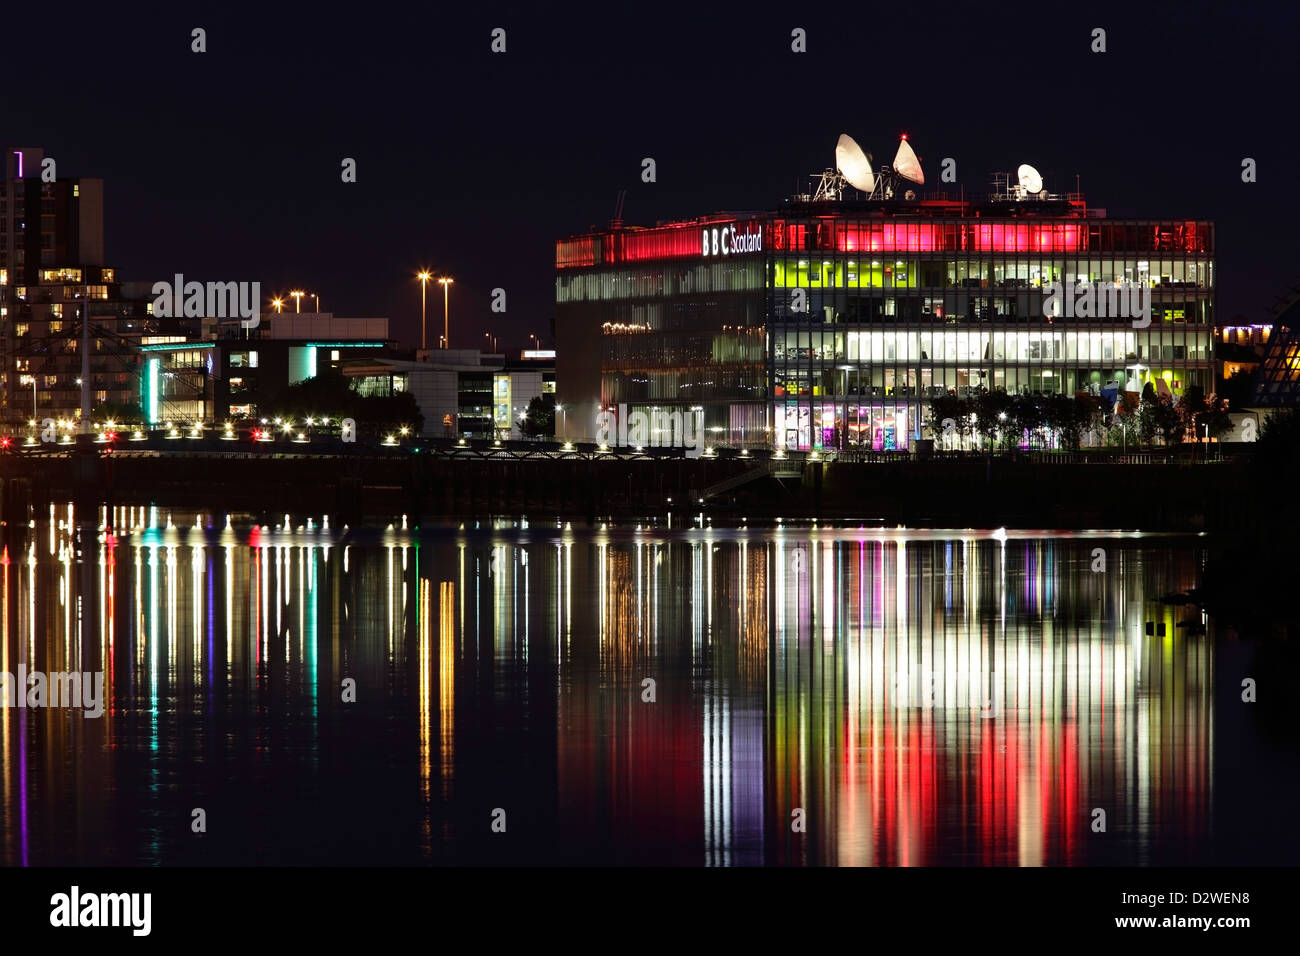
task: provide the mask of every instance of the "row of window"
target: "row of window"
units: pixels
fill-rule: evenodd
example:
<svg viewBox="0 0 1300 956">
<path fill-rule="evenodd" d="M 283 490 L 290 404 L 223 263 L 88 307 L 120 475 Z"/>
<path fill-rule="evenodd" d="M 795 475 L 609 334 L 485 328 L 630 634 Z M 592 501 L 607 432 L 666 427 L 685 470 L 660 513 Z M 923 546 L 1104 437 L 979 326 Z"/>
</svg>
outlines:
<svg viewBox="0 0 1300 956">
<path fill-rule="evenodd" d="M 657 298 L 713 292 L 738 292 L 761 290 L 764 284 L 761 259 L 753 258 L 748 260 L 730 260 L 696 264 L 662 265 L 648 268 L 616 270 L 561 275 L 556 277 L 556 303 L 563 303 L 641 298 Z"/>
<path fill-rule="evenodd" d="M 628 372 L 605 371 L 602 375 L 602 400 L 606 405 L 638 401 L 685 402 L 765 399 L 768 392 L 766 369 L 760 366 L 721 366 L 710 370 L 681 369 Z"/>
<path fill-rule="evenodd" d="M 1061 359 L 1068 361 L 1106 360 L 1131 354 L 1208 360 L 1213 344 L 1209 334 L 1185 331 L 1161 331 L 1038 331 L 995 333 L 972 331 L 932 332 L 925 331 L 791 332 L 773 338 L 772 355 L 777 365 L 843 361 L 848 362 L 1038 361 Z"/>
<path fill-rule="evenodd" d="M 1213 261 L 1205 259 L 1162 259 L 1158 260 L 1061 258 L 1053 259 L 987 259 L 955 260 L 839 258 L 807 259 L 793 258 L 772 259 L 768 264 L 768 286 L 778 288 L 942 288 L 955 286 L 974 289 L 1040 289 L 1047 283 L 1075 284 L 1124 281 L 1159 290 L 1212 289 L 1214 278 Z"/>
<path fill-rule="evenodd" d="M 970 396 L 981 389 L 1001 390 L 1011 394 L 1068 394 L 1085 393 L 1114 400 L 1123 389 L 1141 390 L 1148 381 L 1176 397 L 1182 395 L 1189 385 L 1207 390 L 1211 387 L 1209 370 L 1156 364 L 1139 367 L 1014 367 L 1004 368 L 974 367 L 910 370 L 878 369 L 861 373 L 837 374 L 827 371 L 818 374 L 775 378 L 772 395 L 777 403 L 791 401 L 848 405 L 879 399 L 926 403 L 944 395 Z"/>
<path fill-rule="evenodd" d="M 773 324 L 796 322 L 808 323 L 931 324 L 1054 322 L 1130 324 L 1135 319 L 1163 322 L 1214 325 L 1214 302 L 1211 296 L 1190 294 L 1183 291 L 1146 294 L 1143 290 L 1103 284 L 1092 290 L 1070 295 L 1062 294 L 1049 299 L 1040 291 L 993 295 L 954 290 L 935 295 L 873 295 L 844 291 L 796 290 L 771 291 L 768 297 L 768 321 Z"/>
<path fill-rule="evenodd" d="M 1073 251 L 1119 252 L 1161 252 L 1204 255 L 1213 253 L 1213 226 L 1207 222 L 1184 221 L 1166 222 L 1132 222 L 1073 220 L 1000 221 L 984 219 L 909 221 L 899 220 L 837 218 L 808 221 L 775 220 L 769 227 L 769 248 L 774 251 L 863 252 L 1050 252 Z"/>
</svg>

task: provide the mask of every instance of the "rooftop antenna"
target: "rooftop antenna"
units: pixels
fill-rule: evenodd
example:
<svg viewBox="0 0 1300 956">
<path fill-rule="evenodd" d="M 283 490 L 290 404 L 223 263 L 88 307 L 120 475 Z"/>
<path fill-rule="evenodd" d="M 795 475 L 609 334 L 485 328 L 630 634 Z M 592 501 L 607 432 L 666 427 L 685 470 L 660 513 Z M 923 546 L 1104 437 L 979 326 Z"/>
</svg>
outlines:
<svg viewBox="0 0 1300 956">
<path fill-rule="evenodd" d="M 1017 198 L 1024 199 L 1032 196 L 1041 199 L 1047 198 L 1043 186 L 1043 178 L 1037 169 L 1028 164 L 1021 164 L 1017 170 L 1017 184 L 1015 192 Z"/>
<path fill-rule="evenodd" d="M 919 185 L 924 185 L 925 181 L 924 176 L 920 162 L 908 141 L 907 134 L 902 134 L 899 147 L 894 160 L 893 168 L 894 172 L 906 179 Z"/>
<path fill-rule="evenodd" d="M 918 158 L 907 140 L 907 134 L 903 133 L 900 139 L 900 144 L 895 157 L 893 166 L 882 166 L 876 178 L 875 187 L 870 198 L 878 200 L 890 200 L 894 199 L 899 177 L 921 185 L 924 185 L 924 176 Z M 905 194 L 905 198 L 915 199 L 915 192 L 909 189 Z"/>
<path fill-rule="evenodd" d="M 828 168 L 820 174 L 813 197 L 813 201 L 841 200 L 846 184 L 870 195 L 875 186 L 870 157 L 848 134 L 841 134 L 835 148 L 835 168 Z"/>
<path fill-rule="evenodd" d="M 612 228 L 618 228 L 622 226 L 624 205 L 627 191 L 625 189 L 619 191 L 613 217 L 610 224 Z"/>
<path fill-rule="evenodd" d="M 867 194 L 873 192 L 875 185 L 871 165 L 871 159 L 853 139 L 846 134 L 841 134 L 835 148 L 836 167 L 850 185 Z"/>
</svg>

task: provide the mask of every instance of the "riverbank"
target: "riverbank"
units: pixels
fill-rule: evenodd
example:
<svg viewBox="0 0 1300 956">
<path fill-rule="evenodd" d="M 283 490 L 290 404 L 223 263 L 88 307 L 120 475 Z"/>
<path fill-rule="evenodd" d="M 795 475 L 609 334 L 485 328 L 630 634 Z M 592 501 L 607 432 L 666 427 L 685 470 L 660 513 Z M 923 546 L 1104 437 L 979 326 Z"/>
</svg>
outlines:
<svg viewBox="0 0 1300 956">
<path fill-rule="evenodd" d="M 715 525 L 767 525 L 782 521 L 841 521 L 888 527 L 1088 530 L 1102 528 L 1260 536 L 1276 530 L 1278 518 L 1261 501 L 1259 476 L 1248 459 L 1205 463 L 1074 463 L 997 457 L 863 463 L 804 459 L 798 462 L 733 458 L 636 459 L 616 456 L 450 458 L 431 455 L 285 455 L 252 457 L 213 452 L 169 456 L 7 457 L 0 461 L 0 520 L 24 522 L 53 503 L 80 499 L 120 504 L 216 507 L 268 515 L 329 514 L 351 525 L 406 514 L 414 523 L 424 519 L 486 520 L 495 515 L 523 515 L 585 523 L 661 520 L 687 526 L 701 514 Z"/>
</svg>

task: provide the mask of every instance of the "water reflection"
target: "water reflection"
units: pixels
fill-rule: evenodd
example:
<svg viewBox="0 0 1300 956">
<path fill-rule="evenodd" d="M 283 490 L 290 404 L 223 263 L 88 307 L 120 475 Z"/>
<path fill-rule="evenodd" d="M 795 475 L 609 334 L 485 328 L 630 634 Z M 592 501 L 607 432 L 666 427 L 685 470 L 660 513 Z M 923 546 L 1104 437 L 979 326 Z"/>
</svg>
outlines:
<svg viewBox="0 0 1300 956">
<path fill-rule="evenodd" d="M 62 506 L 0 555 L 3 671 L 104 671 L 106 705 L 98 720 L 73 709 L 0 708 L 4 863 L 309 863 L 506 861 L 836 865 L 1183 863 L 1214 854 L 1214 640 L 1159 596 L 1196 585 L 1200 555 L 1189 543 L 1152 537 L 795 531 L 650 534 L 527 530 L 337 533 L 304 521 L 273 527 L 232 527 L 224 517 L 124 507 L 81 516 Z M 209 832 L 193 832 L 193 809 L 205 809 Z M 1106 811 L 1106 833 L 1093 832 L 1096 809 Z"/>
</svg>

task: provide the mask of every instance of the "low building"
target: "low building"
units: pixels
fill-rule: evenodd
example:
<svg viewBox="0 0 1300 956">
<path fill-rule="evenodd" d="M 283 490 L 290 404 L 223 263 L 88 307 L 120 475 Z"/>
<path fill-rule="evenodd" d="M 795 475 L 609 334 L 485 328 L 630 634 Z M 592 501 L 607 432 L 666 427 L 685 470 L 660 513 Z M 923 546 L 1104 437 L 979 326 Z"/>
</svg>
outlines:
<svg viewBox="0 0 1300 956">
<path fill-rule="evenodd" d="M 273 405 L 289 387 L 315 376 L 326 367 L 342 370 L 349 362 L 366 361 L 369 356 L 383 353 L 389 346 L 387 318 L 344 318 L 328 313 L 264 314 L 258 326 L 248 330 L 235 323 L 220 325 L 214 344 L 214 357 L 209 372 L 213 377 L 214 420 L 254 418 Z"/>
<path fill-rule="evenodd" d="M 424 417 L 424 435 L 432 437 L 485 439 L 523 437 L 523 419 L 533 398 L 555 394 L 554 353 L 523 352 L 517 360 L 502 354 L 469 349 L 431 350 L 428 361 L 410 361 L 382 355 L 361 358 L 345 363 L 341 368 L 361 395 L 390 395 L 404 390 L 412 393 Z"/>
</svg>

